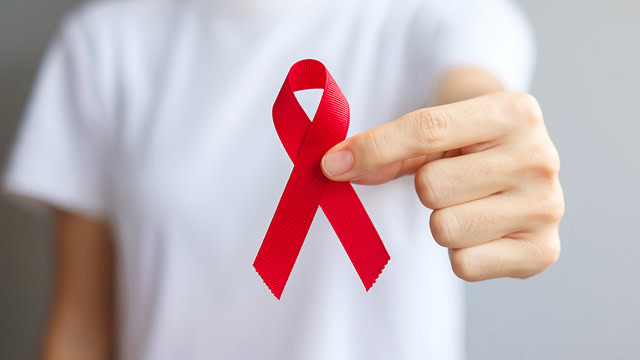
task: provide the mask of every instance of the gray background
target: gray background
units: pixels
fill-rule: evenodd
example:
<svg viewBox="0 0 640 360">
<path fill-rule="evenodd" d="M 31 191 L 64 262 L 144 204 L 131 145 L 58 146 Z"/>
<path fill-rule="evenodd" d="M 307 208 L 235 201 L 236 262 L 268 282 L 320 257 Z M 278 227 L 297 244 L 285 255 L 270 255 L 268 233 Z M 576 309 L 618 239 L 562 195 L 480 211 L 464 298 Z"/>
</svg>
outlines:
<svg viewBox="0 0 640 360">
<path fill-rule="evenodd" d="M 561 154 L 562 164 L 561 179 L 565 190 L 567 209 L 561 228 L 563 251 L 558 263 L 545 273 L 525 281 L 506 279 L 468 285 L 468 359 L 640 359 L 640 283 L 637 257 L 640 252 L 640 190 L 639 114 L 640 89 L 640 2 L 632 0 L 536 0 L 522 3 L 536 29 L 539 52 L 539 66 L 533 90 L 544 110 L 550 132 Z M 30 359 L 36 356 L 38 343 L 46 317 L 46 309 L 50 288 L 51 247 L 47 220 L 29 214 L 0 198 L 0 359 Z M 79 1 L 63 0 L 2 0 L 0 12 L 0 160 L 3 164 L 41 55 L 62 13 Z"/>
</svg>

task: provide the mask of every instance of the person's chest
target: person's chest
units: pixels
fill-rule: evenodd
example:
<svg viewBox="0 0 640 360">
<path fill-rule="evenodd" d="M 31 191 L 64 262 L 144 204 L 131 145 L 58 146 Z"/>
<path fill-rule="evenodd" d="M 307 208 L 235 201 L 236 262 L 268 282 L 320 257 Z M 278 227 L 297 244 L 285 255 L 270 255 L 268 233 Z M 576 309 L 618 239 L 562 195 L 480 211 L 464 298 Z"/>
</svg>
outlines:
<svg viewBox="0 0 640 360">
<path fill-rule="evenodd" d="M 153 218 L 192 221 L 205 215 L 208 224 L 219 218 L 221 222 L 215 226 L 220 231 L 237 225 L 240 219 L 252 219 L 266 225 L 293 166 L 276 134 L 271 117 L 271 106 L 291 64 L 306 57 L 323 61 L 341 88 L 351 106 L 351 125 L 349 133 L 353 134 L 392 120 L 403 113 L 418 108 L 426 97 L 427 83 L 419 87 L 414 70 L 407 68 L 407 50 L 400 33 L 390 36 L 383 34 L 385 22 L 375 14 L 357 18 L 346 9 L 344 14 L 320 14 L 308 21 L 281 20 L 250 24 L 215 18 L 208 22 L 192 14 L 178 20 L 165 45 L 138 49 L 137 55 L 122 68 L 122 99 L 112 137 L 112 169 L 115 207 Z M 329 24 L 324 16 L 331 16 Z"/>
<path fill-rule="evenodd" d="M 191 324 L 204 322 L 213 335 L 201 343 L 225 347 L 228 330 L 242 332 L 242 337 L 281 338 L 280 334 L 296 334 L 318 319 L 302 318 L 296 307 L 278 307 L 251 265 L 274 213 L 293 166 L 276 133 L 271 116 L 272 104 L 292 64 L 307 57 L 323 61 L 349 102 L 351 116 L 350 135 L 372 128 L 422 106 L 431 86 L 406 59 L 408 45 L 401 41 L 402 33 L 387 37 L 381 18 L 371 16 L 361 19 L 353 14 L 328 19 L 323 14 L 308 21 L 276 21 L 269 26 L 248 27 L 223 23 L 190 21 L 168 32 L 165 46 L 137 48 L 138 53 L 122 70 L 121 101 L 112 131 L 110 166 L 111 207 L 120 243 L 121 279 L 126 307 L 133 314 L 158 298 L 162 299 L 154 317 L 182 327 L 159 327 L 157 338 L 185 336 Z M 422 267 L 442 268 L 442 258 L 425 252 L 428 214 L 414 194 L 412 179 L 406 178 L 378 187 L 354 187 L 393 259 L 376 289 L 382 295 L 357 309 L 366 320 L 377 307 L 386 307 L 387 295 L 396 290 L 406 291 L 418 283 L 407 280 L 430 273 Z M 286 300 L 311 314 L 338 303 L 345 314 L 353 315 L 355 299 L 364 300 L 366 292 L 326 217 L 318 210 L 286 288 Z M 304 96 L 303 105 L 312 111 L 316 98 Z M 329 343 L 347 341 L 328 330 Z M 388 330 L 386 326 L 368 326 L 372 334 Z M 426 256 L 426 261 L 410 261 L 412 256 Z M 271 325 L 294 324 L 288 329 Z"/>
</svg>

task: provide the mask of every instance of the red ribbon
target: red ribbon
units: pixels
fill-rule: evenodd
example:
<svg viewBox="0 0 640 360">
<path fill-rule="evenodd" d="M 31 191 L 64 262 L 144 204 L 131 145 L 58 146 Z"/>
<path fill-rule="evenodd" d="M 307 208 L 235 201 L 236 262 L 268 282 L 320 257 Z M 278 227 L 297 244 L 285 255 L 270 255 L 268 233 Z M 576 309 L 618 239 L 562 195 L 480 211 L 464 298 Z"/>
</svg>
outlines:
<svg viewBox="0 0 640 360">
<path fill-rule="evenodd" d="M 321 159 L 328 150 L 346 138 L 349 122 L 349 105 L 341 91 L 323 64 L 317 60 L 301 60 L 292 66 L 274 104 L 272 113 L 275 127 L 282 143 L 294 164 L 293 169 L 253 266 L 276 298 L 280 298 L 317 210 L 321 206 L 354 266 L 367 291 L 371 288 L 390 258 L 374 226 L 350 183 L 329 181 L 323 174 L 321 168 Z M 294 92 L 308 89 L 325 89 L 312 123 L 295 97 Z"/>
</svg>

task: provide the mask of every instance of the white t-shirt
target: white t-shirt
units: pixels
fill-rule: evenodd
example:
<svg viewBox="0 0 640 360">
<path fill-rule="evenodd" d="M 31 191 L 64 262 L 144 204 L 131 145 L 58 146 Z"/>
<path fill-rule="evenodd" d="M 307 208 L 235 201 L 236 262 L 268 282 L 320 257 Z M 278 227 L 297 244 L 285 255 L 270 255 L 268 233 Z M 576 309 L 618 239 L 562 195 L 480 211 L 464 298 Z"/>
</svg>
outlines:
<svg viewBox="0 0 640 360">
<path fill-rule="evenodd" d="M 520 11 L 508 0 L 375 0 L 241 2 L 133 0 L 129 1 L 92 2 L 67 15 L 42 64 L 5 177 L 7 191 L 65 209 L 105 219 L 113 226 L 117 250 L 120 359 L 460 359 L 464 356 L 463 287 L 451 271 L 447 251 L 433 242 L 428 225 L 429 210 L 420 205 L 410 176 L 379 186 L 354 186 L 392 257 L 374 287 L 367 293 L 322 210 L 317 213 L 280 302 L 269 292 L 252 265 L 293 166 L 278 138 L 271 119 L 271 107 L 290 66 L 300 59 L 315 58 L 325 63 L 352 107 L 350 135 L 361 132 L 428 104 L 436 76 L 449 66 L 470 65 L 486 68 L 515 90 L 526 90 L 533 66 L 533 45 L 530 30 Z M 318 99 L 306 96 L 302 100 L 310 110 Z"/>
</svg>

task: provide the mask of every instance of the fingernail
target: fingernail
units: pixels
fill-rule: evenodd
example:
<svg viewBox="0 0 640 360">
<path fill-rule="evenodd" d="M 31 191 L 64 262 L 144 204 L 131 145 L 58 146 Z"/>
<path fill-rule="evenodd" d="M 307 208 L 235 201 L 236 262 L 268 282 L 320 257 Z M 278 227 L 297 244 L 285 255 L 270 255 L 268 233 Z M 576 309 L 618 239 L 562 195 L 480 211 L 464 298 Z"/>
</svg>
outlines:
<svg viewBox="0 0 640 360">
<path fill-rule="evenodd" d="M 353 158 L 351 152 L 348 150 L 342 150 L 324 156 L 322 162 L 322 167 L 326 173 L 333 177 L 338 176 L 345 173 L 351 169 L 353 165 Z"/>
</svg>

